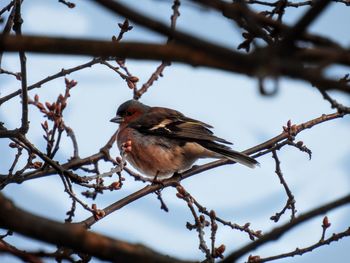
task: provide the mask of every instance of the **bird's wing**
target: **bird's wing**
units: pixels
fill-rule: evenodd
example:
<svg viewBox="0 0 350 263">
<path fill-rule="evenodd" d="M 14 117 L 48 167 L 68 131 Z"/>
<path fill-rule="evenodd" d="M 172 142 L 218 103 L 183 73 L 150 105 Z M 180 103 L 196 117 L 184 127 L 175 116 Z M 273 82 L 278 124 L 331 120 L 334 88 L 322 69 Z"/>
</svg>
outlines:
<svg viewBox="0 0 350 263">
<path fill-rule="evenodd" d="M 225 140 L 214 135 L 212 131 L 208 129 L 213 127 L 205 123 L 185 116 L 181 113 L 177 111 L 165 108 L 155 107 L 148 111 L 145 115 L 134 122 L 129 124 L 130 127 L 134 128 L 143 133 L 162 136 L 173 138 L 185 139 L 186 140 L 218 142 L 228 144 L 233 144 Z"/>
</svg>

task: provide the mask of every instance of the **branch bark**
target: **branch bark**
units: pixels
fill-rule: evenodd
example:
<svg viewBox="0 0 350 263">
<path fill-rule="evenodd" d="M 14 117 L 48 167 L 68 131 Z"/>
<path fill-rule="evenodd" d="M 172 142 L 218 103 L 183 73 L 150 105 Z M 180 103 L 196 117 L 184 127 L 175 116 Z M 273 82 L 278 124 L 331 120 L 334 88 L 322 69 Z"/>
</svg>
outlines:
<svg viewBox="0 0 350 263">
<path fill-rule="evenodd" d="M 106 41 L 45 37 L 23 36 L 19 37 L 0 35 L 0 51 L 27 51 L 39 53 L 86 55 L 109 57 L 111 56 L 116 57 L 153 60 L 160 60 L 175 61 L 189 64 L 195 66 L 204 66 L 243 74 L 251 76 L 285 76 L 305 80 L 323 90 L 339 90 L 350 94 L 350 86 L 346 83 L 323 77 L 319 71 L 310 69 L 304 67 L 303 62 L 295 57 L 282 58 L 273 56 L 273 50 L 267 49 L 259 50 L 250 54 L 244 54 L 230 50 L 230 54 L 227 58 L 225 51 L 222 55 L 215 55 L 218 53 L 208 53 L 203 50 L 195 49 L 176 44 L 161 45 L 130 42 L 126 43 L 114 43 Z M 350 66 L 350 61 L 343 57 L 344 51 L 340 50 L 339 56 L 331 57 L 336 59 Z M 333 63 L 337 63 L 337 60 L 333 60 Z"/>
<path fill-rule="evenodd" d="M 11 230 L 26 236 L 60 246 L 67 247 L 99 258 L 105 260 L 109 260 L 115 262 L 144 262 L 175 263 L 186 262 L 177 259 L 162 255 L 142 245 L 136 245 L 110 238 L 94 233 L 88 231 L 83 227 L 76 225 L 59 223 L 42 217 L 36 216 L 17 207 L 9 200 L 0 193 L 0 227 Z"/>
</svg>

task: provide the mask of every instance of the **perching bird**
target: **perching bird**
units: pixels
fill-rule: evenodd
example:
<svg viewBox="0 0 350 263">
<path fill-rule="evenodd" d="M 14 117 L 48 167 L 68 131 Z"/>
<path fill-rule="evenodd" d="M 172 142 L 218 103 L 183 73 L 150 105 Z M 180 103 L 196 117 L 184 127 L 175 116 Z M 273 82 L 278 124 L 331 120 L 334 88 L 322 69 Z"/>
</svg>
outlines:
<svg viewBox="0 0 350 263">
<path fill-rule="evenodd" d="M 119 150 L 124 152 L 126 160 L 140 172 L 150 179 L 162 180 L 171 177 L 174 173 L 184 171 L 190 168 L 197 159 L 201 158 L 225 158 L 253 168 L 259 163 L 255 160 L 247 155 L 233 150 L 224 144 L 233 144 L 223 139 L 215 136 L 211 130 L 212 126 L 197 120 L 186 117 L 181 113 L 175 110 L 161 107 L 151 107 L 143 104 L 135 100 L 129 100 L 120 105 L 117 111 L 116 116 L 109 121 L 120 124 L 117 135 L 117 142 Z"/>
</svg>

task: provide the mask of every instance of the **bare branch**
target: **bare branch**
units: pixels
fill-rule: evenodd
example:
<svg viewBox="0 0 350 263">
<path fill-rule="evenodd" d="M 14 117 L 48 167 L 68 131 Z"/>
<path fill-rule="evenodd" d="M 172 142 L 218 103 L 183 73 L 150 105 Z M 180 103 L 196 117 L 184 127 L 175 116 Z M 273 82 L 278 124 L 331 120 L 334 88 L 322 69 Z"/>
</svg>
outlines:
<svg viewBox="0 0 350 263">
<path fill-rule="evenodd" d="M 271 232 L 267 233 L 260 238 L 253 242 L 241 248 L 227 256 L 221 263 L 235 262 L 239 258 L 266 243 L 271 241 L 276 240 L 286 233 L 291 229 L 304 222 L 310 219 L 334 209 L 346 204 L 350 203 L 350 194 L 343 197 L 311 210 L 306 213 L 300 215 L 290 222 L 274 229 Z"/>
<path fill-rule="evenodd" d="M 164 256 L 146 247 L 139 245 L 135 245 L 125 242 L 113 239 L 87 231 L 80 226 L 76 225 L 59 223 L 42 217 L 36 216 L 18 208 L 0 193 L 0 206 L 2 213 L 0 213 L 0 225 L 2 228 L 11 229 L 16 232 L 26 236 L 48 242 L 55 245 L 69 247 L 78 251 L 92 255 L 104 260 L 117 261 L 123 261 L 130 260 L 134 262 L 185 262 L 170 257 Z"/>
</svg>

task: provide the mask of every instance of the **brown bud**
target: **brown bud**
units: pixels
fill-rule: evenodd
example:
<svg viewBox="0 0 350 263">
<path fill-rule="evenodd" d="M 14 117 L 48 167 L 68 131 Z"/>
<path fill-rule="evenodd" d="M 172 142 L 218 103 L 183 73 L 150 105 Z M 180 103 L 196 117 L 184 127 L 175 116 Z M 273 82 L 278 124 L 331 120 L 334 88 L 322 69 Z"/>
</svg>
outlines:
<svg viewBox="0 0 350 263">
<path fill-rule="evenodd" d="M 134 26 L 130 26 L 129 23 L 128 19 L 124 19 L 126 20 L 122 23 L 118 23 L 118 25 L 121 30 L 126 32 L 132 29 L 133 27 Z"/>
<path fill-rule="evenodd" d="M 103 210 L 98 210 L 98 212 L 97 212 L 100 218 L 104 217 L 105 215 L 105 211 Z"/>
<path fill-rule="evenodd" d="M 105 212 L 102 210 L 98 210 L 94 211 L 94 216 L 95 220 L 99 220 L 105 216 Z"/>
<path fill-rule="evenodd" d="M 135 76 L 132 76 L 128 77 L 128 80 L 134 83 L 138 82 L 139 80 L 139 78 Z"/>
<path fill-rule="evenodd" d="M 211 210 L 210 213 L 210 217 L 212 218 L 216 218 L 216 214 L 214 210 Z"/>
<path fill-rule="evenodd" d="M 256 237 L 261 237 L 262 235 L 262 231 L 260 230 L 259 230 L 254 233 L 258 236 Z"/>
<path fill-rule="evenodd" d="M 48 123 L 45 119 L 45 122 L 42 124 L 43 128 L 47 130 L 48 128 Z"/>
<path fill-rule="evenodd" d="M 15 75 L 16 79 L 20 81 L 22 80 L 22 74 L 19 72 L 18 71 Z"/>
<path fill-rule="evenodd" d="M 12 142 L 10 144 L 9 142 L 9 147 L 13 148 L 17 148 L 18 145 L 16 143 Z"/>
<path fill-rule="evenodd" d="M 248 259 L 248 263 L 254 263 L 259 261 L 260 260 L 260 256 L 256 255 L 257 256 L 249 255 Z"/>
<path fill-rule="evenodd" d="M 293 124 L 295 125 L 292 125 L 290 129 L 291 129 L 291 133 L 294 134 L 298 133 L 297 132 L 297 125 Z"/>
<path fill-rule="evenodd" d="M 39 97 L 38 94 L 35 94 L 34 99 L 35 102 L 38 102 L 39 101 Z"/>
<path fill-rule="evenodd" d="M 44 110 L 44 107 L 42 103 L 38 102 L 37 105 L 37 106 L 40 110 Z"/>
<path fill-rule="evenodd" d="M 75 87 L 76 86 L 78 82 L 73 80 L 71 82 L 71 88 Z"/>
<path fill-rule="evenodd" d="M 302 147 L 303 145 L 303 141 L 299 141 L 295 144 L 299 147 Z"/>
<path fill-rule="evenodd" d="M 77 82 L 73 80 L 68 80 L 66 77 L 65 80 L 65 84 L 68 89 L 70 89 L 77 85 Z"/>
<path fill-rule="evenodd" d="M 45 102 L 45 107 L 46 105 L 47 109 L 51 110 L 52 105 L 48 102 Z"/>
<path fill-rule="evenodd" d="M 122 187 L 121 186 L 120 182 L 114 182 L 110 185 L 111 187 L 111 189 L 118 190 Z"/>
<path fill-rule="evenodd" d="M 244 225 L 244 229 L 246 229 L 250 227 L 250 223 L 249 222 Z"/>
<path fill-rule="evenodd" d="M 179 193 L 184 196 L 187 194 L 184 188 L 180 185 L 179 185 L 175 187 L 177 188 L 176 189 L 178 192 Z"/>
<path fill-rule="evenodd" d="M 33 168 L 37 169 L 42 167 L 42 162 L 37 161 L 33 163 Z"/>
<path fill-rule="evenodd" d="M 50 110 L 52 111 L 56 110 L 57 104 L 54 102 L 51 106 Z"/>
<path fill-rule="evenodd" d="M 184 199 L 184 196 L 182 194 L 178 193 L 176 193 L 176 196 L 180 199 Z"/>
<path fill-rule="evenodd" d="M 216 251 L 220 254 L 224 253 L 226 248 L 224 244 L 221 244 L 217 249 L 216 247 Z"/>
<path fill-rule="evenodd" d="M 132 82 L 129 80 L 127 80 L 127 84 L 130 89 L 135 89 L 136 88 L 136 84 L 135 86 L 134 82 Z"/>
<path fill-rule="evenodd" d="M 61 106 L 61 110 L 64 110 L 65 106 L 66 108 L 67 103 L 64 101 L 62 101 Z"/>
<path fill-rule="evenodd" d="M 61 105 L 62 104 L 57 104 L 56 111 L 57 114 L 61 115 L 62 110 Z"/>
<path fill-rule="evenodd" d="M 287 127 L 290 128 L 291 126 L 291 120 L 288 120 L 287 123 Z"/>
<path fill-rule="evenodd" d="M 326 215 L 323 219 L 323 223 L 322 227 L 325 228 L 329 228 L 331 226 L 331 222 L 330 224 L 328 217 Z"/>
</svg>

